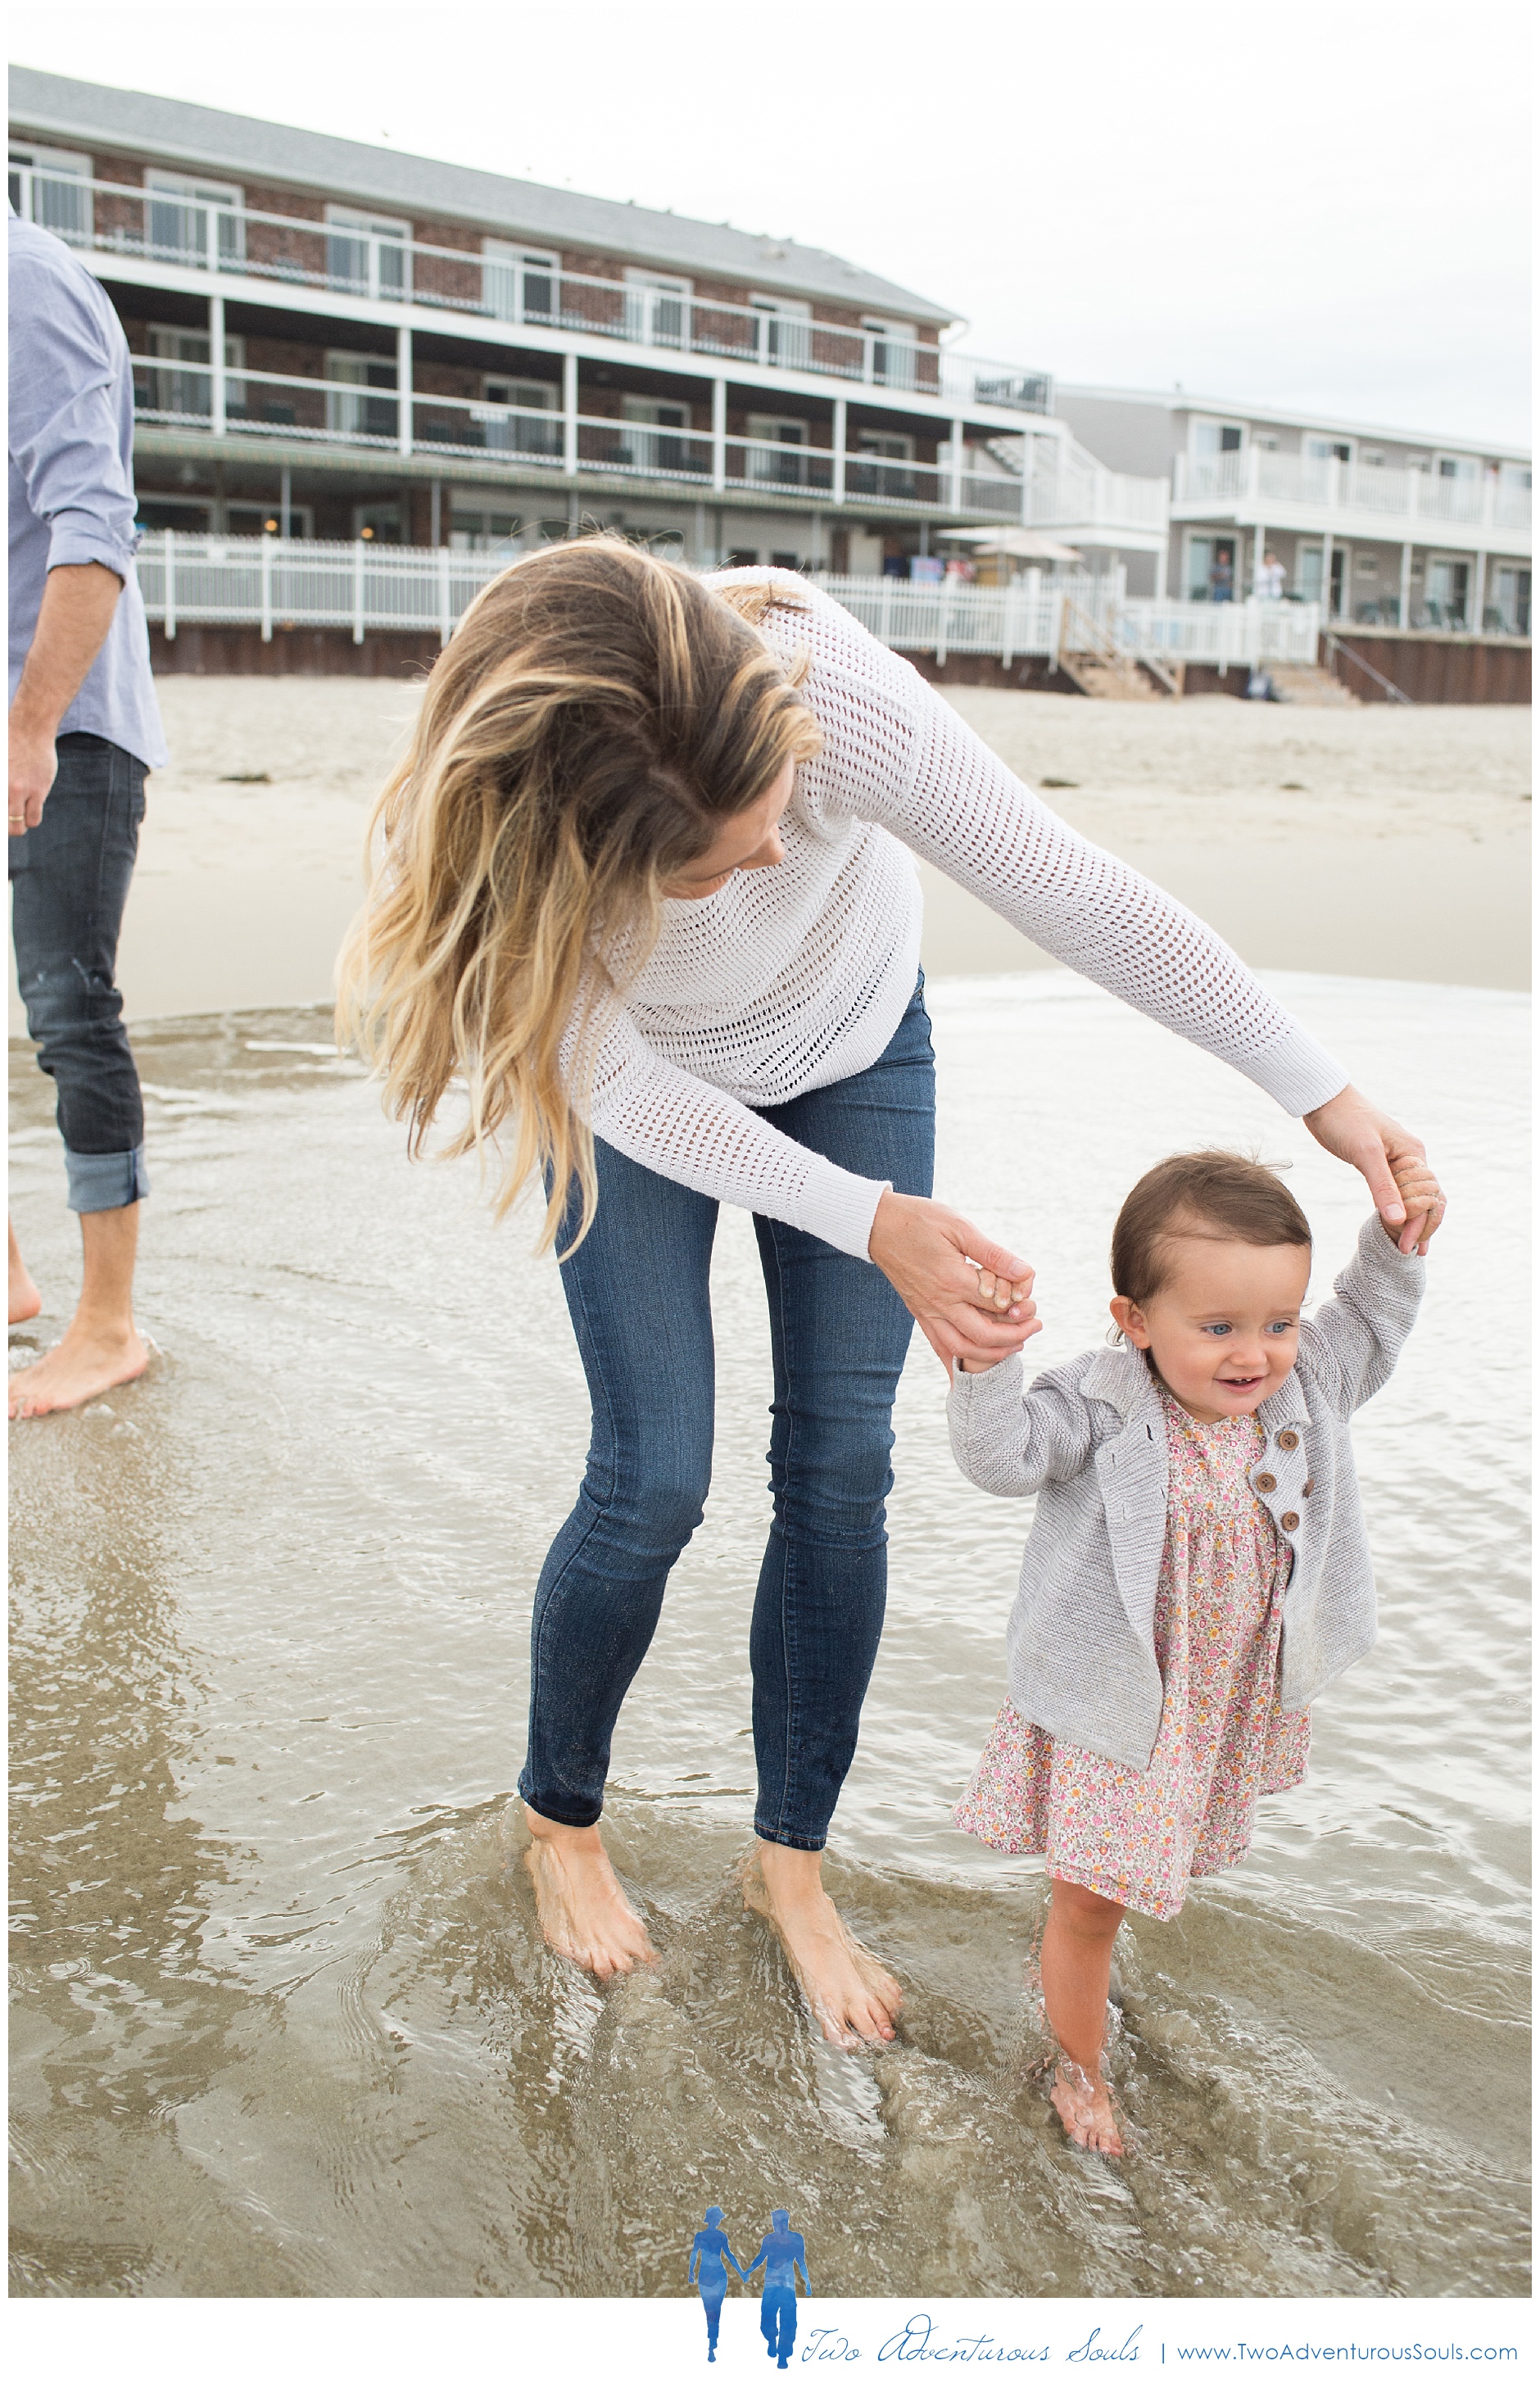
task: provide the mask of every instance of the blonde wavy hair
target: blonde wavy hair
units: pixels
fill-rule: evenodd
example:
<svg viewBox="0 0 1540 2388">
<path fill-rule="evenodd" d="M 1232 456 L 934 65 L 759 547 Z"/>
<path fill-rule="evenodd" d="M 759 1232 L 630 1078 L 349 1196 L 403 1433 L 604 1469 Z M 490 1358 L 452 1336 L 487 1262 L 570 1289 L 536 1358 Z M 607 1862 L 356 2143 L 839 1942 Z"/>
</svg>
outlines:
<svg viewBox="0 0 1540 2388">
<path fill-rule="evenodd" d="M 547 1184 L 541 1250 L 554 1246 L 576 1183 L 582 1200 L 573 1251 L 596 1213 L 597 1184 L 587 1107 L 602 1023 L 657 940 L 666 883 L 709 848 L 724 823 L 762 797 L 786 766 L 818 752 L 821 734 L 791 674 L 756 627 L 770 601 L 768 582 L 715 592 L 692 574 L 608 535 L 558 544 L 520 559 L 479 593 L 431 672 L 409 754 L 383 790 L 371 822 L 372 883 L 338 960 L 337 1030 L 380 1073 L 390 1115 L 410 1122 L 409 1150 L 419 1156 L 443 1095 L 456 1074 L 468 1088 L 468 1114 L 443 1147 L 445 1155 L 497 1151 L 499 1215 L 534 1175 Z"/>
</svg>

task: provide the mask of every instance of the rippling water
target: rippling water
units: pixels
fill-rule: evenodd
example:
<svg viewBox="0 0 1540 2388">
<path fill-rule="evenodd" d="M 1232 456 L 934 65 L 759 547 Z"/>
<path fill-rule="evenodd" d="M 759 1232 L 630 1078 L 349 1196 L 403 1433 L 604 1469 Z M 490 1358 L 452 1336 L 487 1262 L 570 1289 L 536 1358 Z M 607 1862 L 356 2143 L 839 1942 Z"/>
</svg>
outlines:
<svg viewBox="0 0 1540 2388">
<path fill-rule="evenodd" d="M 1383 1601 L 1380 1647 L 1319 1703 L 1309 1785 L 1267 1806 L 1247 1866 L 1196 1888 L 1180 1921 L 1125 1931 L 1115 2062 L 1136 2142 L 1118 2168 L 1067 2148 L 1039 2095 L 1022 1980 L 1042 1877 L 955 1833 L 948 1813 L 1002 1691 L 1003 1633 L 1025 1517 L 964 1485 L 947 1455 L 941 1372 L 921 1346 L 902 1385 L 889 1621 L 829 1868 L 840 1898 L 908 1987 L 900 2043 L 877 2056 L 839 2056 L 811 2034 L 777 1950 L 732 1889 L 751 1816 L 747 1621 L 765 1523 L 767 1327 L 748 1223 L 726 1213 L 717 1260 L 720 1420 L 716 1486 L 617 1734 L 610 1843 L 663 1952 L 657 1971 L 600 1993 L 538 1943 L 515 1817 L 530 1585 L 580 1468 L 585 1404 L 553 1266 L 528 1259 L 528 1230 L 489 1226 L 471 1169 L 414 1168 L 314 1011 L 172 1023 L 139 1037 L 158 1189 L 148 1215 L 142 1313 L 163 1353 L 148 1379 L 79 1415 L 12 1429 L 17 2174 L 15 2287 L 29 2294 L 681 2294 L 687 2242 L 708 2201 L 738 2216 L 794 2204 L 826 2293 L 1523 2293 L 1525 2241 L 1525 1048 L 1527 1006 L 1505 994 L 1299 977 L 1278 983 L 1362 1082 L 1427 1133 L 1454 1197 L 1415 1342 L 1357 1438 Z M 1048 1329 L 1032 1349 L 1045 1365 L 1101 1336 L 1108 1231 L 1120 1195 L 1154 1156 L 1192 1140 L 1244 1140 L 1295 1161 L 1326 1282 L 1349 1251 L 1363 1206 L 1355 1184 L 1245 1085 L 1066 975 L 933 985 L 942 1094 L 941 1192 L 1034 1257 Z M 74 1268 L 45 1088 L 25 1057 L 16 1074 L 15 1210 L 44 1289 L 66 1296 Z"/>
</svg>

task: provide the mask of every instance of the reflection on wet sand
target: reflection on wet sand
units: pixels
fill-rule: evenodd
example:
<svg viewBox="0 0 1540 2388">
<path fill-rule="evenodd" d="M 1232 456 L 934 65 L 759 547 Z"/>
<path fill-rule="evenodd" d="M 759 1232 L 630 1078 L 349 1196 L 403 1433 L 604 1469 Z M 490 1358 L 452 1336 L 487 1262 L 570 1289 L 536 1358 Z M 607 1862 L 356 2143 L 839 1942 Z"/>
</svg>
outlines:
<svg viewBox="0 0 1540 2388">
<path fill-rule="evenodd" d="M 1461 1323 L 1513 1298 L 1520 1162 L 1501 1110 L 1521 1100 L 1518 999 L 1319 983 L 1289 991 L 1386 1099 L 1407 1107 L 1412 1073 L 1460 1202 L 1415 1349 L 1359 1441 L 1385 1607 L 1380 1651 L 1320 1705 L 1311 1785 L 1267 1809 L 1250 1865 L 1197 1891 L 1180 1920 L 1123 1936 L 1114 2060 L 1134 2139 L 1120 2167 L 1068 2148 L 1045 2102 L 1025 1973 L 1043 1905 L 1040 1877 L 962 1840 L 947 1818 L 1000 1689 L 1001 1637 L 1024 1518 L 962 1486 L 945 1454 L 939 1371 L 920 1353 L 902 1388 L 890 1620 L 830 1874 L 854 1927 L 906 1984 L 899 2043 L 850 2058 L 810 2030 L 777 1946 L 735 1889 L 749 1820 L 746 1622 L 764 1523 L 765 1328 L 750 1239 L 724 1219 L 717 1264 L 722 1418 L 713 1496 L 617 1735 L 610 1847 L 659 1950 L 659 1966 L 601 1991 L 540 1944 L 515 1804 L 529 1586 L 575 1477 L 585 1419 L 554 1273 L 486 1222 L 471 1172 L 414 1171 L 314 1012 L 176 1023 L 140 1037 L 158 1174 L 146 1239 L 144 1316 L 163 1353 L 146 1381 L 82 1414 L 13 1429 L 18 1948 L 16 2289 L 25 2295 L 676 2294 L 704 2204 L 753 2216 L 791 2204 L 828 2293 L 1517 2294 L 1524 2290 L 1522 1876 L 1511 1685 L 1522 1646 L 1521 1353 L 1473 1358 Z M 1328 1275 L 1350 1242 L 1358 1198 L 1258 1097 L 1070 981 L 937 989 L 945 1192 L 1027 1242 L 1040 1267 L 1046 1365 L 1096 1335 L 1107 1214 L 1151 1152 L 1207 1135 L 1293 1151 Z M 22 1060 L 15 1196 L 52 1310 L 71 1283 L 45 1089 Z"/>
</svg>

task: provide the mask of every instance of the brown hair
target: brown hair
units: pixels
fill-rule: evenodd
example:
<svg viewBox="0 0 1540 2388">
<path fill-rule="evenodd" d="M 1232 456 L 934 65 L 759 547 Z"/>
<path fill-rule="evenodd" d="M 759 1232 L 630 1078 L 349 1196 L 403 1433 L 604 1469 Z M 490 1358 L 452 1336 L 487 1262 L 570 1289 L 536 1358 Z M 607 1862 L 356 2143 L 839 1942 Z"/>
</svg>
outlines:
<svg viewBox="0 0 1540 2388">
<path fill-rule="evenodd" d="M 1114 1226 L 1111 1259 L 1114 1292 L 1141 1307 L 1162 1289 L 1168 1271 L 1170 1238 L 1185 1235 L 1264 1247 L 1288 1245 L 1310 1249 L 1313 1238 L 1305 1214 L 1274 1169 L 1254 1160 L 1224 1150 L 1213 1150 L 1172 1156 L 1147 1172 L 1126 1199 Z"/>
<path fill-rule="evenodd" d="M 585 1114 L 598 1036 L 611 1005 L 656 942 L 666 883 L 708 849 L 724 823 L 763 796 L 787 763 L 811 757 L 822 743 L 816 720 L 757 627 L 769 591 L 751 583 L 721 596 L 693 575 L 610 536 L 552 546 L 519 560 L 479 592 L 430 674 L 410 752 L 381 794 L 371 829 L 376 847 L 369 895 L 339 960 L 338 1027 L 380 1070 L 391 1115 L 408 1119 L 415 1156 L 452 1077 L 464 1074 L 470 1111 L 446 1144 L 450 1156 L 490 1145 L 505 1122 L 513 1131 L 496 1201 L 501 1213 L 534 1173 L 549 1181 L 542 1248 L 554 1240 L 574 1178 L 581 1191 L 580 1242 L 597 1203 L 592 1136 Z"/>
</svg>

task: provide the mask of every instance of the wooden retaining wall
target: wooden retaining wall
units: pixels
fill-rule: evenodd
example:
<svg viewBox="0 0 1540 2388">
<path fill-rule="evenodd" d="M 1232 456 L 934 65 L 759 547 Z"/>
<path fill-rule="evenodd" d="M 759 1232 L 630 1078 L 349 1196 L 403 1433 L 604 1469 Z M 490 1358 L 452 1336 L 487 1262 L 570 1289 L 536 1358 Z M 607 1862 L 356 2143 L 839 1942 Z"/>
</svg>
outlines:
<svg viewBox="0 0 1540 2388">
<path fill-rule="evenodd" d="M 1345 629 L 1338 633 L 1330 650 L 1323 635 L 1320 660 L 1357 698 L 1370 703 L 1393 702 L 1384 689 L 1354 660 L 1359 657 L 1416 704 L 1459 705 L 1530 705 L 1532 645 L 1527 640 L 1468 636 L 1445 632 L 1389 633 Z"/>
<path fill-rule="evenodd" d="M 426 674 L 441 650 L 436 632 L 370 631 L 359 644 L 345 629 L 276 629 L 267 642 L 253 625 L 186 625 L 172 641 L 154 623 L 150 626 L 152 667 L 157 674 L 351 676 L 414 679 Z M 1323 638 L 1320 660 L 1357 696 L 1368 702 L 1391 702 L 1378 683 L 1353 660 L 1359 656 L 1419 705 L 1530 704 L 1532 642 L 1445 633 L 1347 633 L 1330 654 Z M 925 679 L 935 683 L 1079 693 L 1072 680 L 1039 656 L 1016 658 L 1007 669 L 996 656 L 951 654 L 939 667 L 933 654 L 915 654 L 910 658 Z M 1248 674 L 1243 667 L 1188 666 L 1186 692 L 1245 697 Z"/>
</svg>

